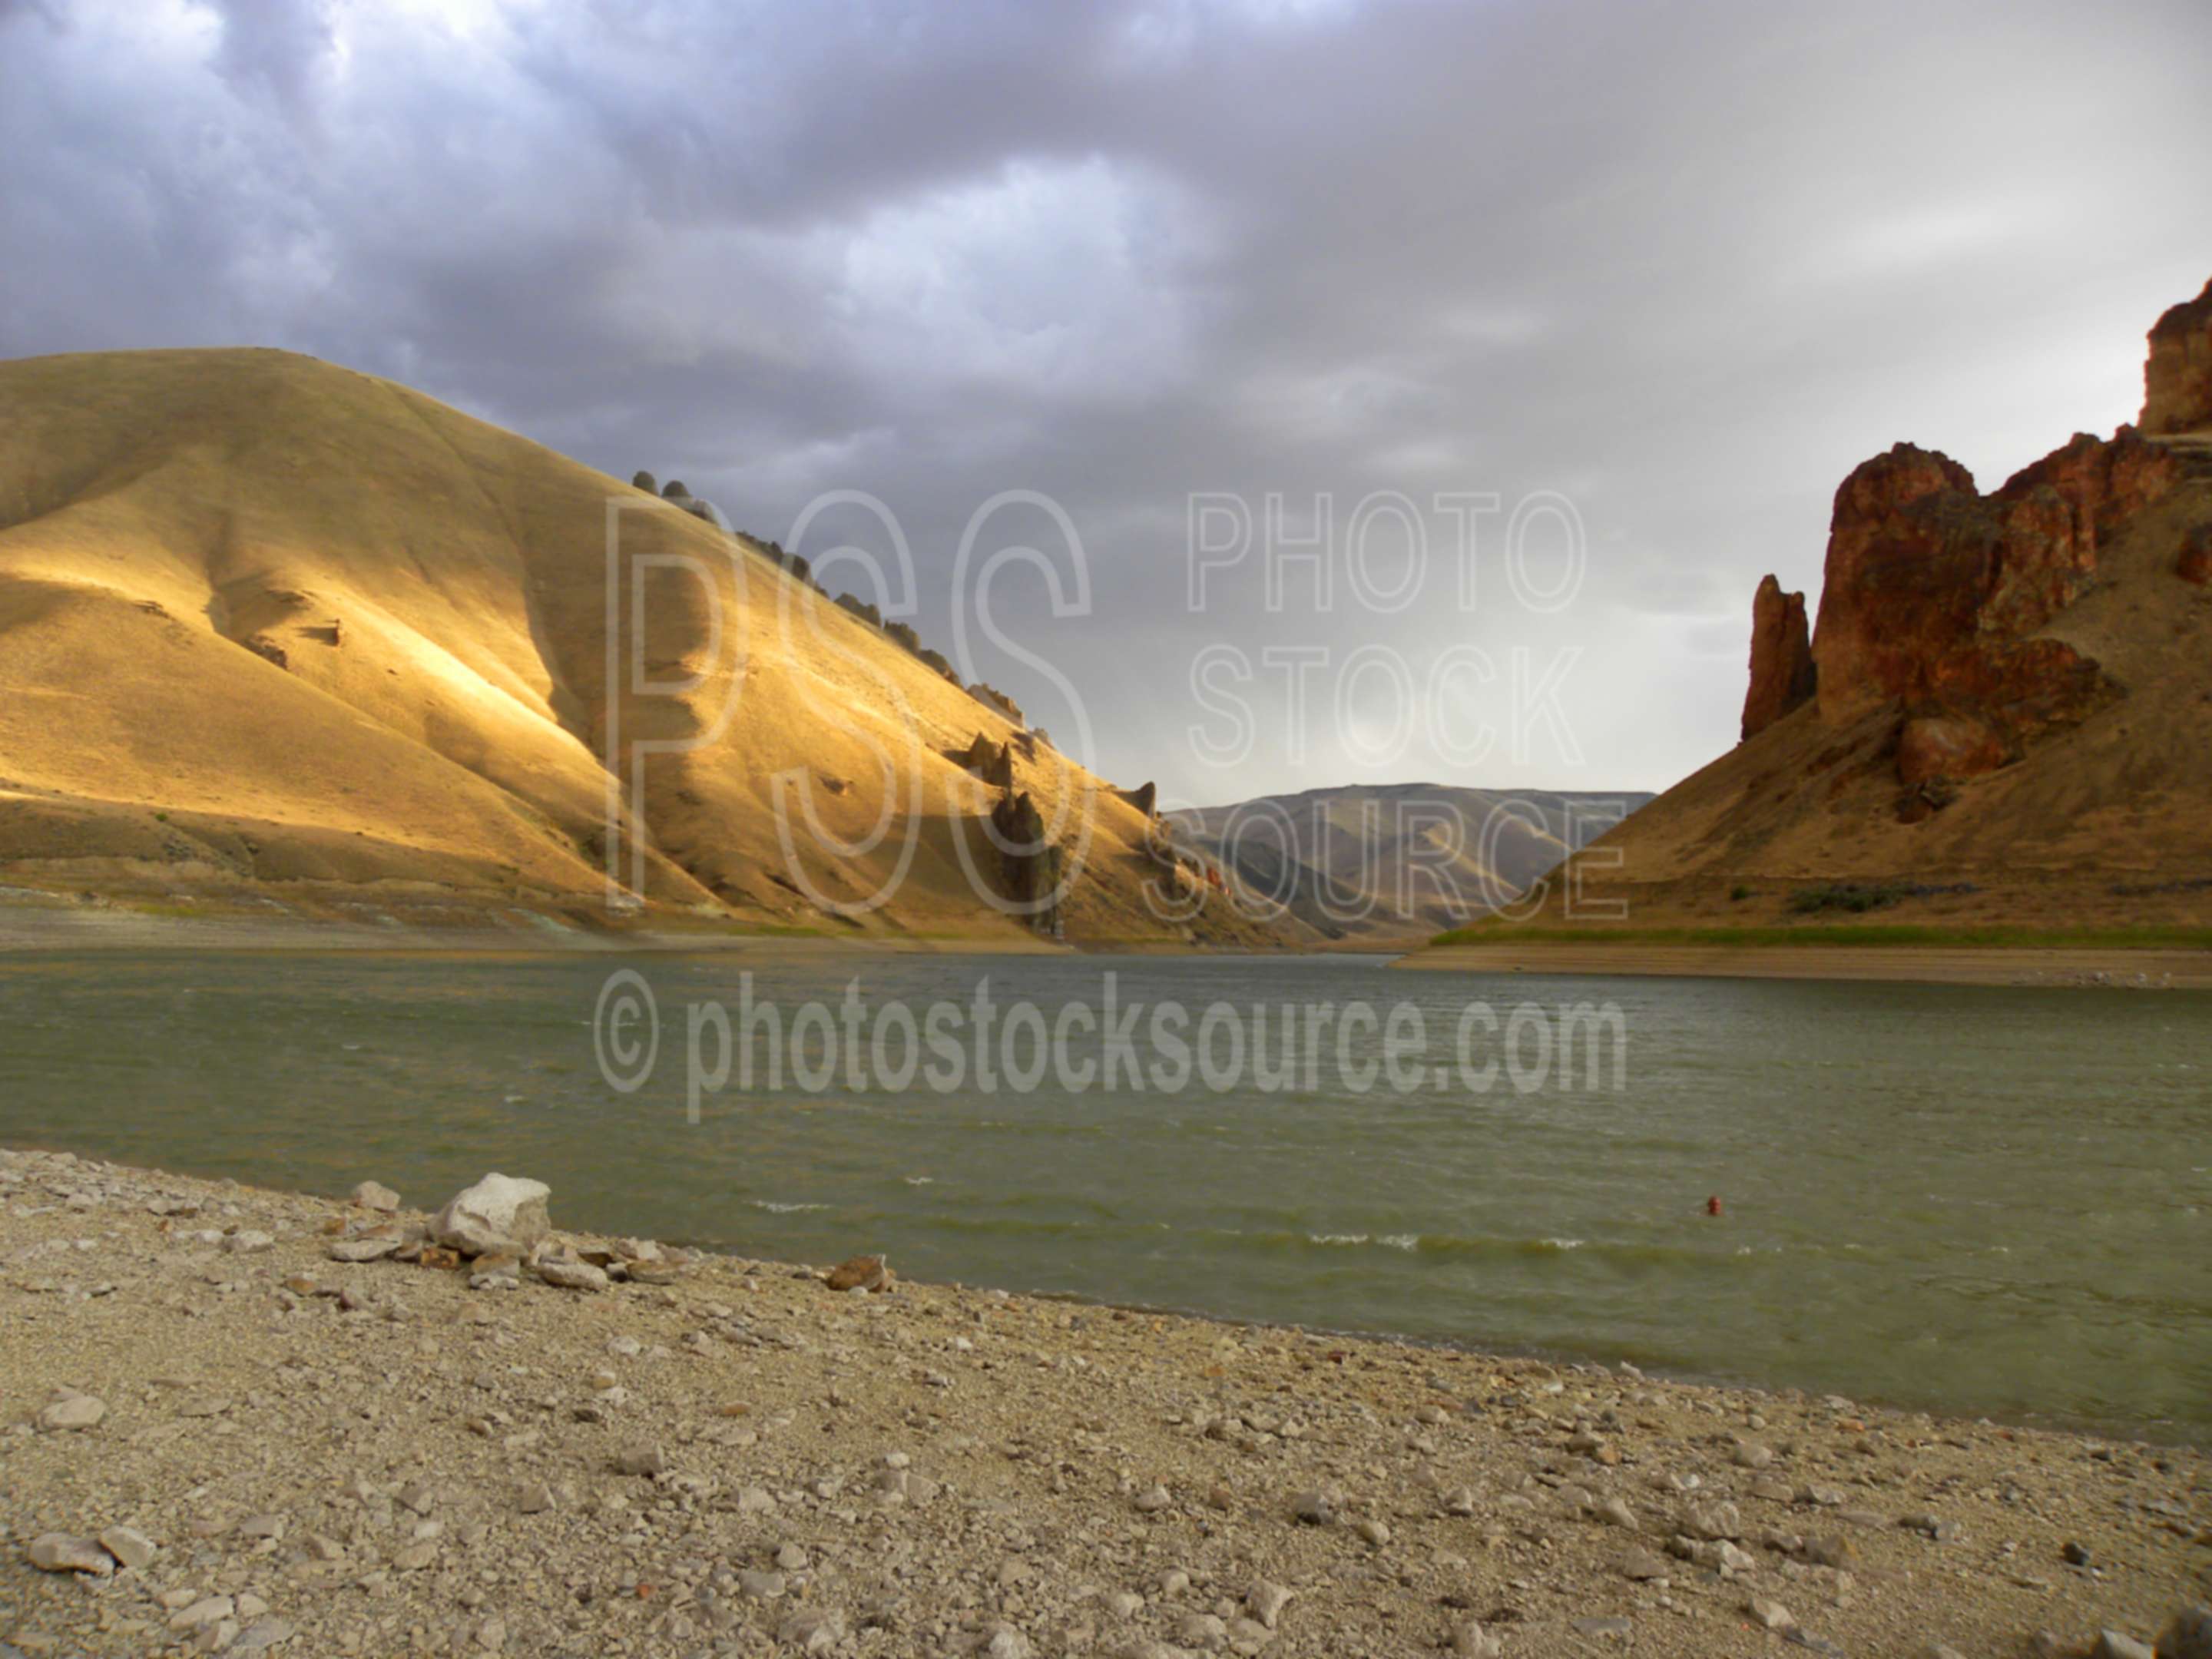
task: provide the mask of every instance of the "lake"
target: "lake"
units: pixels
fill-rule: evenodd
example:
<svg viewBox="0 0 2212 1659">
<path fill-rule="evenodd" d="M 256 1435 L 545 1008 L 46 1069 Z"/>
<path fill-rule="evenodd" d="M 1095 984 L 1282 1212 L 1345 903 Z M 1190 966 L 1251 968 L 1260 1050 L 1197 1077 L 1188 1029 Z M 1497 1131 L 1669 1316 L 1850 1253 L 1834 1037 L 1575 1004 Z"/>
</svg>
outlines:
<svg viewBox="0 0 2212 1659">
<path fill-rule="evenodd" d="M 2203 994 L 1394 973 L 1370 957 L 836 957 L 775 958 L 83 953 L 0 958 L 0 1139 L 333 1194 L 374 1176 L 427 1207 L 491 1168 L 549 1182 L 556 1223 L 814 1263 L 878 1250 L 909 1276 L 1600 1360 L 1943 1411 L 2097 1426 L 2172 1439 L 2212 1440 L 2212 1001 Z M 1418 1088 L 1357 1087 L 1332 1064 L 1283 1088 L 1256 1073 L 1180 1089 L 1035 1086 L 892 1087 L 873 1073 L 810 1095 L 758 1076 L 706 1094 L 688 1121 L 689 1006 L 738 1007 L 747 971 L 754 998 L 836 1005 L 855 978 L 866 1006 L 969 1003 L 979 978 L 1051 1024 L 1071 1005 L 1096 1008 L 1109 972 L 1121 1004 L 1412 1006 L 1435 1032 L 1455 1032 L 1468 1002 L 1616 1009 L 1622 1073 L 1498 1079 L 1486 1093 L 1417 1066 Z M 603 991 L 618 969 L 641 978 L 659 1009 L 659 1066 L 632 1094 L 609 1085 L 599 1053 L 637 1054 L 648 1022 L 608 1027 Z M 1392 1055 L 1393 1032 L 1336 1029 L 1321 1048 L 1357 1067 Z M 1163 1044 L 1138 1028 L 1137 1071 L 1159 1061 Z M 1071 1028 L 1071 1048 L 1097 1060 L 1105 1040 Z M 712 1020 L 698 1026 L 703 1059 L 720 1059 Z"/>
</svg>

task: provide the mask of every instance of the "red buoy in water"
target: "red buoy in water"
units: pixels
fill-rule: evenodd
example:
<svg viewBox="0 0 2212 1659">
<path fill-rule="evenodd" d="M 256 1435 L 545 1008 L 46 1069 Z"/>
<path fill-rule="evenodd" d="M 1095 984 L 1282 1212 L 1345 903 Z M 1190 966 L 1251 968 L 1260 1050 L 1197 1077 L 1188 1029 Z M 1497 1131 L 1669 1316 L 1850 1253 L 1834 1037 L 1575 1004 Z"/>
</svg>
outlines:
<svg viewBox="0 0 2212 1659">
<path fill-rule="evenodd" d="M 1723 1204 L 1718 1195 L 1712 1195 L 1708 1198 L 1706 1204 L 1706 1213 L 1711 1217 L 1720 1217 L 1723 1213 Z"/>
</svg>

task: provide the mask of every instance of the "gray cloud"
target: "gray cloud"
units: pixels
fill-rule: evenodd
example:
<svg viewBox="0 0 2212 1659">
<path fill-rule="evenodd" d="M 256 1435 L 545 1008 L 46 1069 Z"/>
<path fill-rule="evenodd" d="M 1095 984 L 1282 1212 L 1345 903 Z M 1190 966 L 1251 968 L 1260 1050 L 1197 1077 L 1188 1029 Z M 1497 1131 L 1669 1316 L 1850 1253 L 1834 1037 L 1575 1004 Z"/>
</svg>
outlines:
<svg viewBox="0 0 2212 1659">
<path fill-rule="evenodd" d="M 1002 489 L 1042 489 L 1068 507 L 1091 562 L 1096 615 L 1054 620 L 1034 582 L 998 594 L 1006 627 L 1066 672 L 1091 711 L 1104 770 L 1194 800 L 1380 775 L 1576 787 L 1664 787 L 1732 740 L 1753 586 L 1765 570 L 1816 588 L 1829 495 L 1850 465 L 1901 437 L 1947 447 L 1987 478 L 2134 411 L 2142 330 L 2212 271 L 2194 171 L 2212 126 L 2195 80 L 2212 23 L 2194 0 L 2129 0 L 2092 15 L 2053 1 L 1885 0 L 1820 13 L 1737 0 L 1661 8 L 1401 0 L 1202 0 L 805 6 L 0 0 L 0 355 L 199 343 L 278 343 L 404 380 L 622 475 L 643 464 L 717 496 L 739 524 L 779 536 L 817 490 L 866 489 L 899 513 L 923 569 L 923 635 L 947 642 L 952 555 L 970 512 Z M 1340 521 L 1380 490 L 1566 494 L 1589 533 L 1588 580 L 1564 615 L 1534 614 L 1508 590 L 1491 520 L 1472 611 L 1441 559 L 1407 610 L 1380 615 L 1350 602 L 1267 611 L 1255 561 L 1186 609 L 1183 506 L 1191 491 L 1282 492 L 1294 527 L 1329 492 Z M 1339 712 L 1326 693 L 1302 763 L 1290 754 L 1280 684 L 1255 686 L 1258 741 L 1241 764 L 1210 767 L 1193 750 L 1192 660 L 1214 643 L 1390 647 L 1423 676 L 1455 645 L 1491 652 L 1501 680 L 1449 706 L 1502 733 L 1480 765 L 1456 764 L 1426 738 L 1366 770 L 1356 746 L 1391 722 L 1376 675 Z M 1561 695 L 1578 753 L 1544 730 L 1516 757 L 1505 689 L 1516 646 L 1539 666 L 1579 650 Z M 1047 678 L 987 647 L 980 666 L 1066 736 Z"/>
</svg>

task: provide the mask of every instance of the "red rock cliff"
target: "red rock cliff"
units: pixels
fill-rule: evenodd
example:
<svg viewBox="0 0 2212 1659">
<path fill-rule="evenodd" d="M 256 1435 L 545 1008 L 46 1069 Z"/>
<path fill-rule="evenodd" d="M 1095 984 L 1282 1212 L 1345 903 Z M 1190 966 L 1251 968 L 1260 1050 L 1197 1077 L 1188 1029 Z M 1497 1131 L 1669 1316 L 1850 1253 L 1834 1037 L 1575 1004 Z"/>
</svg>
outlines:
<svg viewBox="0 0 2212 1659">
<path fill-rule="evenodd" d="M 1815 672 L 1809 645 L 1804 595 L 1801 592 L 1784 593 L 1774 574 L 1764 577 L 1754 596 L 1749 684 L 1741 717 L 1741 736 L 1746 741 L 1812 698 L 1814 690 Z"/>
<path fill-rule="evenodd" d="M 2145 373 L 2146 399 L 2139 424 L 2146 433 L 2159 434 L 2212 428 L 2212 282 L 2195 301 L 2171 307 L 2151 331 Z"/>
<path fill-rule="evenodd" d="M 2179 467 L 2171 453 L 2124 428 L 2109 442 L 2083 434 L 1984 496 L 1965 469 L 1947 457 L 1904 443 L 1859 466 L 1837 492 L 1814 649 L 1820 711 L 1829 721 L 1850 720 L 1885 704 L 1900 710 L 1899 772 L 1909 786 L 1935 776 L 1967 777 L 2006 763 L 2036 732 L 2082 717 L 2110 691 L 2098 665 L 2057 641 L 2032 637 L 2094 579 L 2100 541 L 2175 484 Z"/>
</svg>

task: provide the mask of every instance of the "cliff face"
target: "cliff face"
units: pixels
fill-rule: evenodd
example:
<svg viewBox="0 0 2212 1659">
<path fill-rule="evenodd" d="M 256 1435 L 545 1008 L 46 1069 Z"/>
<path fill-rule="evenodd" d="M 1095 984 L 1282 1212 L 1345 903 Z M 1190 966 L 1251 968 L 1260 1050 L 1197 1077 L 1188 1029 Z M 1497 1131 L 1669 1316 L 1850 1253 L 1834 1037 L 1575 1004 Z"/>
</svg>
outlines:
<svg viewBox="0 0 2212 1659">
<path fill-rule="evenodd" d="M 2097 661 L 2038 632 L 2095 580 L 2100 546 L 2173 488 L 2180 471 L 2173 454 L 2125 428 L 2109 442 L 2083 434 L 1984 496 L 1965 468 L 1946 456 L 1903 443 L 1860 465 L 1837 491 L 1814 655 L 1822 718 L 1836 723 L 1892 702 L 1899 708 L 1899 775 L 1909 787 L 1938 775 L 1973 776 L 2015 758 L 2023 743 L 2052 726 L 2078 720 L 2113 690 Z"/>
<path fill-rule="evenodd" d="M 2151 332 L 2145 374 L 2146 398 L 2139 424 L 2144 432 L 2158 435 L 2212 428 L 2212 282 L 2209 282 L 2197 300 L 2175 306 L 2164 313 Z"/>
<path fill-rule="evenodd" d="M 1749 684 L 1741 718 L 1741 736 L 1747 740 L 1809 700 L 1815 691 L 1816 672 L 1809 645 L 1803 592 L 1785 593 L 1771 573 L 1762 580 L 1754 598 Z"/>
<path fill-rule="evenodd" d="M 2212 908 L 2198 873 L 2212 855 L 2212 285 L 2203 296 L 2167 311 L 2150 334 L 2142 423 L 2105 438 L 2081 434 L 1987 493 L 1949 456 L 1901 443 L 1852 470 L 1834 495 L 1817 620 L 1805 647 L 1802 604 L 1770 576 L 1757 592 L 1741 744 L 1597 844 L 1620 855 L 1620 878 L 1593 877 L 1592 896 L 1626 892 L 1632 911 L 1762 921 L 1759 896 L 1778 904 L 1792 883 L 1863 880 L 1942 895 L 1936 909 L 1988 921 L 2168 921 Z"/>
</svg>

